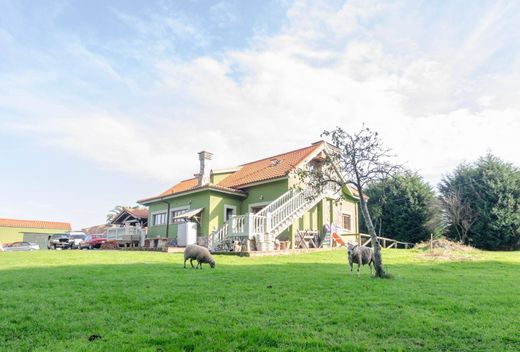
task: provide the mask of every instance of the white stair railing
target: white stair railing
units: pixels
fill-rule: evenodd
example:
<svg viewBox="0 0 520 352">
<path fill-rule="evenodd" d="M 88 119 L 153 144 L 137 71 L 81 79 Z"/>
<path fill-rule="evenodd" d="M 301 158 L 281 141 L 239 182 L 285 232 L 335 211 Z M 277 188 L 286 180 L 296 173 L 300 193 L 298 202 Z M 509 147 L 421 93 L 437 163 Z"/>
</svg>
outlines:
<svg viewBox="0 0 520 352">
<path fill-rule="evenodd" d="M 209 246 L 214 249 L 229 238 L 245 237 L 250 239 L 256 237 L 264 238 L 266 235 L 270 238 L 275 237 L 290 226 L 294 220 L 302 215 L 320 201 L 326 196 L 339 192 L 331 185 L 327 185 L 320 194 L 315 195 L 315 190 L 309 187 L 301 191 L 291 189 L 269 204 L 256 214 L 249 213 L 242 215 L 232 217 L 225 222 L 221 228 L 213 233 L 209 239 Z"/>
<path fill-rule="evenodd" d="M 211 234 L 209 238 L 209 248 L 214 248 L 221 243 L 227 239 L 233 237 L 243 237 L 248 236 L 250 232 L 249 225 L 249 212 L 248 214 L 233 216 L 226 221 L 221 228 Z"/>
<path fill-rule="evenodd" d="M 294 189 L 291 189 L 285 193 L 278 198 L 273 201 L 262 209 L 257 213 L 255 215 L 261 216 L 265 216 L 269 213 L 271 213 L 291 199 L 294 195 L 295 191 Z"/>
<path fill-rule="evenodd" d="M 218 245 L 226 239 L 228 231 L 229 225 L 229 220 L 224 223 L 222 227 L 216 231 L 213 232 L 209 238 L 209 240 L 208 247 L 212 249 L 216 249 Z"/>
<path fill-rule="evenodd" d="M 266 232 L 267 217 L 262 215 L 256 214 L 250 214 L 250 218 L 251 228 L 249 236 L 250 239 L 256 235 L 267 233 Z"/>
<path fill-rule="evenodd" d="M 268 217 L 267 232 L 273 235 L 277 235 L 289 227 L 294 219 L 298 218 L 315 205 L 325 197 L 324 191 L 320 194 L 316 195 L 313 189 L 308 188 L 295 194 L 291 199 L 271 213 Z"/>
</svg>

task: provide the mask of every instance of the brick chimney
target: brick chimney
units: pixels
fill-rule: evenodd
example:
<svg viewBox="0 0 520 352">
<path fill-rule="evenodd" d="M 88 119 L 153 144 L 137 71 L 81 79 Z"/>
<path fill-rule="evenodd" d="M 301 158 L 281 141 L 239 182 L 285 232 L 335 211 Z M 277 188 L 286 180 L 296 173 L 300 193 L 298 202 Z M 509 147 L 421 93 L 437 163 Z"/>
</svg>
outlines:
<svg viewBox="0 0 520 352">
<path fill-rule="evenodd" d="M 205 151 L 198 152 L 200 164 L 200 170 L 199 174 L 195 175 L 198 177 L 198 186 L 202 186 L 206 185 L 210 183 L 211 169 L 211 162 L 213 154 L 209 152 Z"/>
</svg>

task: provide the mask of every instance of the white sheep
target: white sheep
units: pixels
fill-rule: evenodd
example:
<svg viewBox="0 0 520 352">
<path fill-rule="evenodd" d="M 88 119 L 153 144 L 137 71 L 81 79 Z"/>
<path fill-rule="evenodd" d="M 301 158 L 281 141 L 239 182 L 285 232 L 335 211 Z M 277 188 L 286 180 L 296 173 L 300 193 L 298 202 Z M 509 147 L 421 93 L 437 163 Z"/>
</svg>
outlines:
<svg viewBox="0 0 520 352">
<path fill-rule="evenodd" d="M 186 262 L 189 258 L 192 269 L 193 267 L 194 269 L 193 262 L 194 259 L 197 260 L 197 265 L 195 268 L 199 268 L 202 269 L 202 263 L 208 263 L 212 269 L 215 267 L 215 261 L 208 249 L 204 247 L 197 245 L 193 244 L 189 245 L 185 248 L 184 255 L 184 268 L 186 268 Z"/>
<path fill-rule="evenodd" d="M 370 268 L 370 272 L 372 273 L 372 265 L 374 261 L 373 252 L 371 248 L 363 246 L 356 244 L 349 243 L 347 247 L 348 259 L 351 271 L 352 273 L 353 268 L 353 264 L 355 261 L 358 265 L 357 267 L 357 271 L 359 274 L 361 264 L 362 265 L 368 264 Z"/>
</svg>

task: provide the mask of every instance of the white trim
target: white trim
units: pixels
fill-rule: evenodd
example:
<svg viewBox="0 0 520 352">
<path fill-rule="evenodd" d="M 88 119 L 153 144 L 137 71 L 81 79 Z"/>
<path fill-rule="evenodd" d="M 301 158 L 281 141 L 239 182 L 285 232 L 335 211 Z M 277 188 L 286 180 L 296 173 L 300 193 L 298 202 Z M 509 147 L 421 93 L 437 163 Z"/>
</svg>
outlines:
<svg viewBox="0 0 520 352">
<path fill-rule="evenodd" d="M 191 208 L 191 206 L 189 205 L 185 205 L 183 206 L 176 207 L 174 208 L 170 208 L 170 215 L 168 220 L 170 225 L 176 225 L 179 223 L 175 223 L 173 218 L 173 214 L 172 213 L 176 211 L 183 210 L 190 210 Z"/>
<path fill-rule="evenodd" d="M 164 224 L 156 225 L 154 221 L 154 215 L 161 214 L 163 213 L 167 215 L 168 214 L 168 210 L 166 208 L 165 210 L 157 211 L 153 212 L 149 214 L 150 216 L 151 223 L 150 227 L 152 227 L 165 226 L 167 223 L 167 218 L 166 221 Z"/>
<path fill-rule="evenodd" d="M 355 229 L 353 229 L 353 225 L 354 221 L 353 222 L 354 216 L 351 212 L 341 210 L 341 221 L 342 229 L 344 224 L 343 217 L 343 215 L 349 215 L 350 217 L 350 229 L 347 229 L 345 228 L 343 229 L 349 231 L 353 233 L 355 232 Z"/>
<path fill-rule="evenodd" d="M 248 194 L 245 194 L 238 190 L 236 192 L 223 190 L 214 186 L 211 185 L 189 191 L 185 191 L 177 193 L 167 196 L 158 197 L 147 199 L 137 201 L 138 204 L 144 205 L 162 201 L 187 195 L 204 191 L 214 191 L 237 196 L 246 198 Z"/>
<path fill-rule="evenodd" d="M 243 167 L 241 166 L 236 166 L 238 167 L 233 167 L 222 169 L 220 169 L 212 170 L 212 173 L 215 174 L 233 173 L 240 170 Z"/>
<path fill-rule="evenodd" d="M 232 209 L 233 211 L 233 215 L 237 215 L 237 207 L 232 205 L 224 204 L 224 213 L 223 222 L 227 221 L 226 218 L 227 209 Z"/>
<path fill-rule="evenodd" d="M 189 205 L 185 205 L 183 206 L 179 206 L 175 208 L 170 208 L 170 212 L 180 210 L 184 210 L 186 209 L 190 210 L 191 208 L 191 206 Z"/>
<path fill-rule="evenodd" d="M 291 172 L 300 168 L 304 165 L 308 163 L 312 160 L 320 153 L 325 150 L 326 143 L 323 143 L 322 145 L 312 152 L 306 156 L 304 160 L 300 161 L 291 171 Z M 320 144 L 323 142 L 321 141 L 313 144 L 312 145 Z"/>
<path fill-rule="evenodd" d="M 256 207 L 264 205 L 266 206 L 270 204 L 273 201 L 267 201 L 265 202 L 261 202 L 253 203 L 249 204 L 248 209 L 249 213 L 251 213 L 252 207 Z"/>
<path fill-rule="evenodd" d="M 236 186 L 235 187 L 240 189 L 245 188 L 247 188 L 259 185 L 270 183 L 286 179 L 290 178 L 287 176 L 283 176 L 281 177 L 275 178 L 263 181 L 256 182 L 242 185 Z"/>
</svg>

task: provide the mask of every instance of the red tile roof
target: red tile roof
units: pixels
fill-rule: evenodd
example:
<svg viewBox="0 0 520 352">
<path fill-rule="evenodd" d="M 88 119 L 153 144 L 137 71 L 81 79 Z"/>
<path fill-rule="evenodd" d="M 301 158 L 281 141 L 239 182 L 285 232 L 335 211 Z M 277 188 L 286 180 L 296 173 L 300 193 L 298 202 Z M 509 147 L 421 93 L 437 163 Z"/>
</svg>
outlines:
<svg viewBox="0 0 520 352">
<path fill-rule="evenodd" d="M 146 208 L 133 209 L 131 208 L 125 208 L 126 212 L 133 216 L 134 218 L 139 219 L 147 219 L 148 217 L 148 209 Z"/>
<path fill-rule="evenodd" d="M 70 223 L 60 222 L 45 221 L 33 220 L 22 220 L 14 219 L 0 218 L 0 227 L 9 227 L 24 228 L 47 229 L 71 230 L 71 226 Z"/>
<path fill-rule="evenodd" d="M 193 178 L 182 181 L 157 196 L 138 201 L 143 202 L 188 191 L 206 188 L 215 189 L 237 193 L 243 193 L 240 189 L 247 187 L 247 186 L 258 182 L 267 181 L 287 176 L 292 171 L 297 168 L 302 161 L 313 153 L 324 146 L 326 142 L 322 142 L 313 143 L 311 146 L 284 153 L 241 165 L 238 170 L 221 181 L 217 184 L 212 184 L 200 187 L 197 178 Z"/>
<path fill-rule="evenodd" d="M 83 232 L 88 235 L 95 235 L 106 234 L 107 228 L 111 225 L 105 224 L 101 224 L 103 225 L 98 225 L 85 228 L 82 229 Z"/>
<path fill-rule="evenodd" d="M 245 164 L 236 172 L 227 177 L 218 184 L 221 186 L 235 188 L 241 188 L 246 185 L 278 178 L 286 176 L 300 164 L 304 159 L 323 145 L 322 143 L 318 143 L 311 146 L 266 158 Z"/>
<path fill-rule="evenodd" d="M 144 204 L 143 202 L 146 202 L 168 196 L 173 195 L 181 194 L 185 192 L 192 191 L 207 189 L 212 190 L 210 189 L 234 193 L 238 195 L 245 195 L 244 191 L 238 190 L 233 188 L 225 187 L 215 184 L 210 184 L 203 186 L 199 186 L 191 187 L 189 181 L 194 180 L 198 185 L 198 181 L 195 177 L 195 179 L 186 180 L 179 183 L 162 193 L 157 196 L 139 200 L 137 203 Z"/>
<path fill-rule="evenodd" d="M 180 182 L 167 190 L 161 193 L 159 196 L 166 196 L 190 190 L 195 188 L 198 186 L 198 182 L 197 178 L 192 178 Z"/>
</svg>

